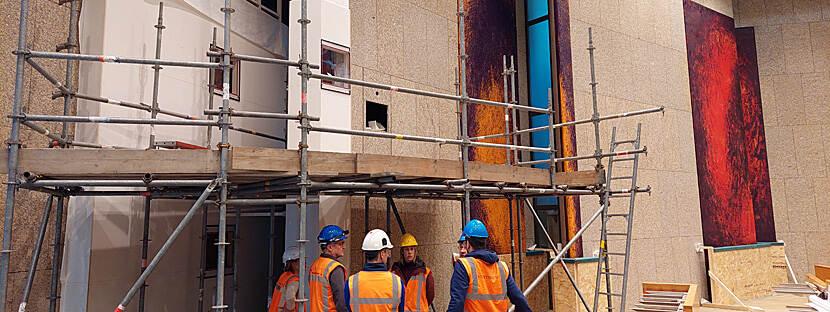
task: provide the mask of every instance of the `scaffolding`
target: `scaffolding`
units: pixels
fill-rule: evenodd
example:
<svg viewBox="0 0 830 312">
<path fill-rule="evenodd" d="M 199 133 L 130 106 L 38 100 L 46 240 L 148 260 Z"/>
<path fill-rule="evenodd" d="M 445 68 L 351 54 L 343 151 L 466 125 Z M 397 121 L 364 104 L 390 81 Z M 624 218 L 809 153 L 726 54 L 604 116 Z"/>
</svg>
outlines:
<svg viewBox="0 0 830 312">
<path fill-rule="evenodd" d="M 8 175 L 2 252 L 0 258 L 0 312 L 5 310 L 12 236 L 13 213 L 16 191 L 25 189 L 49 194 L 18 311 L 25 311 L 53 203 L 57 202 L 51 291 L 49 311 L 55 311 L 57 305 L 58 273 L 63 203 L 71 196 L 145 196 L 141 273 L 114 311 L 124 311 L 138 292 L 138 310 L 143 312 L 146 281 L 187 224 L 201 211 L 203 248 L 200 263 L 198 311 L 203 311 L 205 298 L 205 262 L 204 253 L 208 211 L 213 207 L 219 208 L 215 302 L 210 303 L 210 310 L 221 311 L 235 308 L 237 283 L 234 260 L 231 301 L 225 299 L 225 264 L 228 240 L 228 213 L 234 213 L 238 223 L 243 207 L 254 207 L 270 214 L 273 241 L 275 205 L 296 204 L 299 213 L 297 239 L 300 267 L 306 269 L 307 219 L 308 204 L 318 203 L 320 195 L 365 196 L 366 213 L 370 196 L 387 198 L 387 230 L 390 225 L 390 212 L 394 212 L 401 231 L 405 232 L 393 197 L 461 200 L 463 221 L 470 220 L 470 200 L 499 198 L 508 199 L 511 233 L 511 257 L 514 252 L 513 227 L 513 210 L 515 201 L 518 227 L 522 208 L 529 209 L 541 224 L 530 199 L 549 196 L 599 196 L 603 204 L 554 256 L 546 268 L 524 291 L 527 295 L 557 262 L 561 264 L 587 311 L 591 309 L 561 259 L 596 219 L 607 212 L 609 197 L 628 194 L 633 194 L 650 191 L 650 187 L 638 187 L 634 182 L 630 188 L 610 189 L 602 174 L 604 158 L 646 153 L 646 148 L 637 146 L 630 150 L 603 152 L 599 145 L 599 123 L 606 120 L 662 112 L 662 107 L 604 116 L 599 115 L 596 100 L 596 82 L 592 79 L 594 97 L 592 118 L 556 123 L 555 94 L 549 90 L 548 105 L 544 108 L 523 105 L 517 100 L 515 63 L 513 56 L 503 58 L 504 102 L 470 98 L 466 92 L 465 9 L 463 0 L 458 0 L 458 68 L 455 95 L 320 74 L 313 71 L 320 66 L 308 62 L 308 0 L 300 0 L 300 57 L 296 61 L 273 58 L 234 54 L 231 47 L 231 0 L 224 0 L 223 49 L 219 52 L 211 51 L 206 54 L 212 61 L 181 61 L 160 59 L 163 25 L 163 2 L 159 6 L 155 58 L 149 59 L 117 56 L 80 54 L 77 43 L 78 0 L 61 0 L 60 4 L 71 3 L 70 30 L 65 52 L 32 51 L 27 48 L 28 0 L 21 0 L 14 95 L 8 153 Z M 213 179 L 155 179 L 151 173 L 135 179 L 96 179 L 92 177 L 77 179 L 43 176 L 31 172 L 19 173 L 20 125 L 26 126 L 50 139 L 53 146 L 64 148 L 76 147 L 128 149 L 123 147 L 76 141 L 69 138 L 67 129 L 70 123 L 150 124 L 151 132 L 148 148 L 154 149 L 164 145 L 155 140 L 155 124 L 207 128 L 209 141 L 212 126 L 220 129 L 219 168 Z M 323 127 L 311 124 L 321 118 L 308 115 L 308 83 L 311 79 L 343 83 L 380 90 L 456 101 L 459 130 L 456 140 L 403 134 Z M 427 178 L 400 180 L 395 175 L 312 178 L 309 173 L 309 136 L 311 132 L 329 133 L 456 145 L 460 147 L 462 178 L 440 181 Z M 236 182 L 229 180 L 229 131 L 233 130 L 274 140 L 286 140 L 276 136 L 233 126 L 231 116 L 243 118 L 262 118 L 299 121 L 299 168 L 297 176 L 273 178 L 254 182 Z M 230 106 L 230 77 L 232 60 L 299 68 L 301 99 L 297 115 L 233 110 Z M 153 96 L 151 105 L 77 93 L 71 79 L 76 61 L 152 65 L 154 72 Z M 158 100 L 159 72 L 164 66 L 198 68 L 223 71 L 222 100 L 219 110 L 213 107 L 214 76 L 209 72 L 209 103 L 201 118 L 160 108 Z M 530 186 L 525 183 L 509 183 L 498 181 L 478 181 L 470 177 L 470 151 L 472 147 L 504 149 L 507 156 L 507 165 L 543 168 L 549 172 L 549 186 Z M 148 253 L 149 220 L 152 199 L 177 199 L 196 200 L 156 254 L 150 259 Z M 57 90 L 54 98 L 64 98 L 64 115 L 40 115 L 24 113 L 21 109 L 25 64 L 46 78 Z M 593 123 L 596 142 L 596 151 L 589 155 L 559 157 L 554 140 L 558 129 Z M 468 105 L 484 105 L 504 108 L 505 132 L 477 137 L 468 136 Z M 150 112 L 151 118 L 93 117 L 70 116 L 70 104 L 73 99 L 82 99 Z M 596 185 L 577 189 L 556 181 L 557 163 L 596 159 Z M 62 83 L 38 64 L 37 59 L 67 60 L 66 82 Z M 519 129 L 519 112 L 547 115 L 548 126 Z M 548 147 L 522 146 L 520 136 L 541 131 L 548 131 Z M 307 274 L 299 274 L 300 284 L 298 304 L 306 307 Z M 61 135 L 51 133 L 37 122 L 61 122 Z M 520 151 L 547 154 L 547 159 L 521 160 Z M 106 190 L 88 190 L 89 187 L 117 188 L 138 187 L 144 191 Z M 269 262 L 269 292 L 274 283 L 273 261 Z M 493 138 L 504 138 L 505 144 L 481 142 Z M 173 120 L 157 119 L 159 114 L 178 118 Z M 593 46 L 590 46 L 591 60 L 593 79 Z M 273 243 L 268 258 L 274 259 Z M 522 253 L 518 251 L 521 276 Z M 211 48 L 216 46 L 215 28 Z M 234 239 L 238 238 L 238 229 L 234 229 Z"/>
</svg>

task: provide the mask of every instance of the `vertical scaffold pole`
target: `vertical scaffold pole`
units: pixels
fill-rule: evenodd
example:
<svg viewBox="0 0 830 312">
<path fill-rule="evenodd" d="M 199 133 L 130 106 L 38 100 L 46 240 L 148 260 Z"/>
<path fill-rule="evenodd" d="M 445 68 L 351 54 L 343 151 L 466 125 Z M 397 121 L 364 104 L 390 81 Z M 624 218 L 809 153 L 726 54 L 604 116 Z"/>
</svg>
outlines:
<svg viewBox="0 0 830 312">
<path fill-rule="evenodd" d="M 0 311 L 5 311 L 6 297 L 8 277 L 12 238 L 12 232 L 15 198 L 19 183 L 17 181 L 18 167 L 18 154 L 20 146 L 19 138 L 20 114 L 20 110 L 23 94 L 25 56 L 24 51 L 26 49 L 27 39 L 28 10 L 29 4 L 28 0 L 20 0 L 19 26 L 15 81 L 15 87 L 12 110 L 12 121 L 9 141 L 7 143 L 9 146 L 8 154 L 7 190 L 5 204 L 5 210 L 2 251 L 0 249 Z"/>
<path fill-rule="evenodd" d="M 78 10 L 78 0 L 71 0 L 70 5 L 70 12 L 69 35 L 66 46 L 68 53 L 78 53 L 77 38 Z M 75 68 L 75 63 L 78 61 L 70 60 L 66 60 L 66 66 L 65 87 L 70 90 L 72 90 L 73 80 L 73 75 Z M 64 103 L 63 112 L 64 116 L 70 115 L 70 106 L 72 98 L 71 94 L 64 94 Z M 63 122 L 62 125 L 61 138 L 66 141 L 68 134 L 68 122 Z"/>
<path fill-rule="evenodd" d="M 274 264 L 275 250 L 274 245 L 276 241 L 276 235 L 275 231 L 276 225 L 275 213 L 276 205 L 270 205 L 269 214 L 269 252 L 268 275 L 268 291 L 269 295 L 273 290 L 275 281 L 274 274 Z"/>
<path fill-rule="evenodd" d="M 459 103 L 461 107 L 461 138 L 462 142 L 461 147 L 462 151 L 463 179 L 469 179 L 469 152 L 470 144 L 468 133 L 468 111 L 467 102 L 468 94 L 466 88 L 466 81 L 467 57 L 465 43 L 465 17 L 464 0 L 458 0 L 458 27 L 459 31 L 458 40 L 460 65 L 459 70 L 460 79 L 459 80 L 460 95 L 462 99 Z M 470 201 L 469 180 L 465 184 L 465 188 L 463 200 L 463 205 L 464 223 L 468 222 L 471 218 L 470 211 Z"/>
<path fill-rule="evenodd" d="M 144 206 L 143 233 L 142 240 L 141 261 L 141 265 L 140 272 L 142 273 L 146 270 L 149 245 L 149 232 L 150 224 L 151 202 L 152 198 L 149 195 L 145 197 Z M 147 284 L 143 283 L 139 291 L 138 311 L 143 312 L 144 310 L 145 293 Z M 148 193 L 150 190 L 148 187 Z"/>
<path fill-rule="evenodd" d="M 214 106 L 214 100 L 215 78 L 215 69 L 211 69 L 207 71 L 209 75 L 208 80 L 208 95 L 208 109 L 213 110 Z M 216 39 L 217 35 L 217 30 L 214 26 L 213 30 L 211 43 L 210 50 L 213 51 L 216 49 L 217 45 Z M 210 146 L 212 141 L 212 126 L 207 126 L 207 137 L 206 146 Z M 213 120 L 213 115 L 206 116 L 208 120 Z"/>
<path fill-rule="evenodd" d="M 207 233 L 206 228 L 207 230 L 208 205 L 204 205 L 202 208 L 202 216 L 201 233 L 200 240 L 201 238 L 200 255 L 199 287 L 198 307 L 197 311 L 201 312 L 204 311 L 205 280 L 206 262 L 205 250 L 206 250 Z"/>
<path fill-rule="evenodd" d="M 301 88 L 301 108 L 299 121 L 301 130 L 300 142 L 298 147 L 300 151 L 300 193 L 298 206 L 299 210 L 298 238 L 297 242 L 299 251 L 299 268 L 301 273 L 299 275 L 299 285 L 297 302 L 299 303 L 298 309 L 302 311 L 308 308 L 306 294 L 307 285 L 306 262 L 306 245 L 307 241 L 306 236 L 307 232 L 306 228 L 308 189 L 310 182 L 308 178 L 308 146 L 307 142 L 310 129 L 310 121 L 307 116 L 308 110 L 308 83 L 311 73 L 308 58 L 308 25 L 311 21 L 308 18 L 308 0 L 301 0 L 301 15 L 298 21 L 301 27 L 301 40 L 300 44 L 301 48 L 300 62 Z"/>
<path fill-rule="evenodd" d="M 62 237 L 63 212 L 64 196 L 59 196 L 57 202 L 53 243 L 53 255 L 52 262 L 51 281 L 49 301 L 49 312 L 54 312 L 57 308 L 57 299 L 59 299 L 58 292 L 58 280 L 61 261 Z"/>
<path fill-rule="evenodd" d="M 153 90 L 152 105 L 151 118 L 156 120 L 158 113 L 159 106 L 158 103 L 159 81 L 160 70 L 163 68 L 159 65 L 153 65 L 154 73 Z M 166 27 L 163 24 L 163 2 L 159 2 L 158 23 L 154 26 L 157 30 L 155 53 L 155 58 L 160 60 L 161 56 L 162 30 Z M 150 134 L 149 149 L 155 149 L 155 139 L 156 135 L 155 130 L 155 125 L 150 124 L 151 132 Z M 143 299 L 140 303 L 139 311 L 143 312 Z M 142 288 L 142 294 L 144 289 Z"/>
<path fill-rule="evenodd" d="M 553 99 L 552 89 L 548 89 L 548 110 L 547 114 L 548 120 L 548 126 L 549 148 L 550 152 L 549 153 L 549 169 L 551 188 L 556 188 L 556 165 L 555 161 L 556 155 L 555 141 L 554 134 L 555 136 L 555 131 L 553 127 L 555 120 L 554 114 L 555 114 Z"/>
<path fill-rule="evenodd" d="M 509 70 L 510 76 L 511 98 L 510 104 L 518 104 L 516 96 L 516 84 L 515 80 L 517 71 L 515 70 L 514 57 L 512 54 L 510 57 L 510 66 Z M 518 121 L 517 116 L 516 109 L 510 109 L 511 115 L 511 121 L 513 133 L 512 138 L 512 145 L 519 145 L 519 141 L 515 133 L 518 131 Z M 513 159 L 514 163 L 518 163 L 519 159 L 518 154 L 518 150 L 514 149 L 513 152 Z"/>
<path fill-rule="evenodd" d="M 41 225 L 39 229 L 36 243 L 32 255 L 32 257 L 24 288 L 21 302 L 17 311 L 22 312 L 26 311 L 26 307 L 36 272 L 43 241 L 45 237 L 49 221 L 49 217 L 51 213 L 52 205 L 54 196 L 48 196 L 44 209 Z"/>
<path fill-rule="evenodd" d="M 598 169 L 602 167 L 601 159 L 602 150 L 600 144 L 599 123 L 599 119 L 597 93 L 597 84 L 595 76 L 594 53 L 595 49 L 593 45 L 592 34 L 592 28 L 588 27 L 589 39 L 589 47 L 588 47 L 590 62 L 590 66 L 591 80 L 590 85 L 592 89 L 592 95 L 593 113 L 592 117 L 593 121 L 595 137 L 595 152 Z"/>
<path fill-rule="evenodd" d="M 228 133 L 228 127 L 230 120 L 229 102 L 230 98 L 231 61 L 230 56 L 231 50 L 231 13 L 233 12 L 231 8 L 231 0 L 225 0 L 222 10 L 224 17 L 223 44 L 224 48 L 222 53 L 223 79 L 222 106 L 220 116 L 221 142 L 219 146 L 220 150 L 220 166 L 219 179 L 221 184 L 220 189 L 219 216 L 219 224 L 217 248 L 217 267 L 215 304 L 212 308 L 217 312 L 220 312 L 228 307 L 224 302 L 224 285 L 227 239 L 227 222 L 226 218 L 227 210 L 227 206 L 226 202 L 228 195 L 228 156 L 229 152 Z"/>
<path fill-rule="evenodd" d="M 509 70 L 507 66 L 507 55 L 503 55 L 503 70 L 502 74 L 503 78 L 503 97 L 505 103 L 509 103 L 508 82 Z M 504 130 L 505 138 L 505 144 L 511 144 L 510 137 L 510 129 L 509 125 L 510 121 L 509 114 L 509 110 L 506 106 L 504 109 L 504 122 L 505 126 Z M 506 149 L 506 163 L 508 166 L 511 162 L 511 149 Z"/>
</svg>

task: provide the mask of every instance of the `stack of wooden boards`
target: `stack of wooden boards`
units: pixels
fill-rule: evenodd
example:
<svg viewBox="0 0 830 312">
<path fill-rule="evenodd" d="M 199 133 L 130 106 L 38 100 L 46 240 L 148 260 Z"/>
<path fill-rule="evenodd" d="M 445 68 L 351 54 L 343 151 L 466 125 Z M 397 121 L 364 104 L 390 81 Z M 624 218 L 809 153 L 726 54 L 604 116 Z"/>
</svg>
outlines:
<svg viewBox="0 0 830 312">
<path fill-rule="evenodd" d="M 691 312 L 694 306 L 698 306 L 700 302 L 700 298 L 697 289 L 697 285 L 693 284 L 654 283 L 653 283 L 642 283 L 643 290 L 642 295 L 639 301 L 632 310 L 640 312 Z"/>
</svg>

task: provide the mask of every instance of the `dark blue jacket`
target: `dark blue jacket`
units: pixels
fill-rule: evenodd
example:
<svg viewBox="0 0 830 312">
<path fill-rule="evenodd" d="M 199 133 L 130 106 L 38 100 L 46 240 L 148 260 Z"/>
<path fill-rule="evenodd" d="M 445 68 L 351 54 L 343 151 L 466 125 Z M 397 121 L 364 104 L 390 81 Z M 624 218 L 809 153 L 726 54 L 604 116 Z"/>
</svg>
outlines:
<svg viewBox="0 0 830 312">
<path fill-rule="evenodd" d="M 389 272 L 385 264 L 381 263 L 365 263 L 363 269 L 360 271 L 377 272 Z M 400 303 L 398 306 L 398 312 L 404 312 L 405 298 L 405 285 L 401 279 L 400 292 Z M 345 300 L 349 311 L 351 312 L 349 283 L 346 281 L 345 290 Z"/>
<path fill-rule="evenodd" d="M 451 279 L 450 290 L 451 299 L 447 311 L 450 312 L 463 312 L 466 295 L 468 291 L 469 282 L 470 283 L 466 269 L 460 261 L 456 261 L 454 271 Z M 513 279 L 511 271 L 507 279 L 507 294 L 510 302 L 517 307 L 515 311 L 522 312 L 528 312 L 532 311 L 529 306 L 527 300 Z M 497 254 L 489 250 L 477 250 L 467 254 L 466 257 L 471 257 L 482 260 L 488 263 L 497 263 L 499 260 Z M 480 312 L 478 311 L 469 311 L 472 312 Z"/>
</svg>

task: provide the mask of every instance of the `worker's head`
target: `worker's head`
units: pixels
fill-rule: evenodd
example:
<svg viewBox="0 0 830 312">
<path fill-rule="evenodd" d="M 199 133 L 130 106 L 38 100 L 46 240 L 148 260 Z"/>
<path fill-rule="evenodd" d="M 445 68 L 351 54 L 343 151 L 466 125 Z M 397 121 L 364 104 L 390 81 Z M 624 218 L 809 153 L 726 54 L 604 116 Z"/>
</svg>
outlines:
<svg viewBox="0 0 830 312">
<path fill-rule="evenodd" d="M 342 257 L 345 253 L 345 244 L 344 240 L 348 238 L 347 235 L 350 232 L 335 225 L 328 225 L 323 228 L 318 236 L 318 242 L 323 253 L 336 258 Z"/>
<path fill-rule="evenodd" d="M 416 247 L 419 245 L 415 238 L 412 234 L 407 233 L 402 236 L 399 244 L 401 248 L 400 253 L 401 251 L 401 257 L 405 263 L 410 263 L 415 261 L 417 256 Z"/>
<path fill-rule="evenodd" d="M 382 263 L 386 264 L 391 255 L 391 249 L 394 247 L 391 242 L 387 234 L 383 230 L 375 229 L 367 233 L 363 241 L 362 248 L 365 254 L 366 262 L 371 263 Z"/>
<path fill-rule="evenodd" d="M 464 246 L 468 253 L 477 250 L 481 249 L 485 249 L 486 243 L 488 236 L 489 236 L 485 225 L 481 221 L 477 219 L 473 219 L 466 224 L 463 230 L 462 234 L 464 237 Z"/>
<path fill-rule="evenodd" d="M 462 234 L 458 241 L 459 252 L 459 256 L 461 257 L 465 257 L 467 253 L 466 245 L 465 242 L 466 240 L 464 235 Z"/>
<path fill-rule="evenodd" d="M 288 247 L 285 251 L 282 258 L 286 270 L 295 273 L 295 274 L 299 272 L 299 249 L 296 247 Z"/>
</svg>

